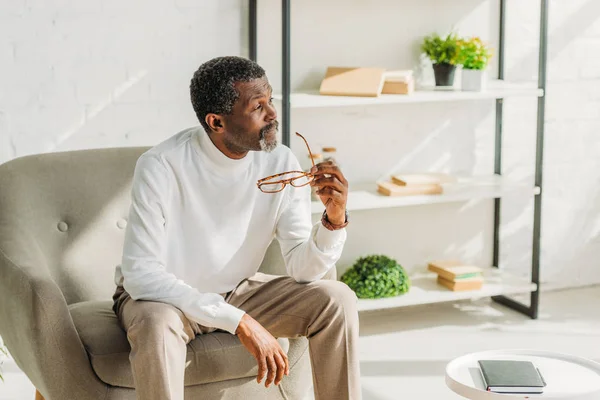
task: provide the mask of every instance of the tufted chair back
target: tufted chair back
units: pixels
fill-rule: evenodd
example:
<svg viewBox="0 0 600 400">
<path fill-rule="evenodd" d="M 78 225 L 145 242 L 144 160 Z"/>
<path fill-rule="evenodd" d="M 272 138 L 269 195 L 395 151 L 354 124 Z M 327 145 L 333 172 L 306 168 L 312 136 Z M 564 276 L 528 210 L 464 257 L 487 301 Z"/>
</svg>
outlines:
<svg viewBox="0 0 600 400">
<path fill-rule="evenodd" d="M 17 264 L 29 265 L 35 260 L 35 268 L 45 268 L 62 292 L 68 304 L 82 301 L 110 299 L 115 289 L 113 279 L 115 266 L 120 263 L 125 230 L 130 203 L 130 193 L 134 167 L 139 156 L 149 148 L 143 147 L 131 147 L 72 151 L 35 155 L 18 158 L 0 165 L 0 251 Z M 264 263 L 260 271 L 272 273 L 284 273 L 284 268 L 278 245 L 273 245 L 267 253 L 268 263 Z"/>
</svg>

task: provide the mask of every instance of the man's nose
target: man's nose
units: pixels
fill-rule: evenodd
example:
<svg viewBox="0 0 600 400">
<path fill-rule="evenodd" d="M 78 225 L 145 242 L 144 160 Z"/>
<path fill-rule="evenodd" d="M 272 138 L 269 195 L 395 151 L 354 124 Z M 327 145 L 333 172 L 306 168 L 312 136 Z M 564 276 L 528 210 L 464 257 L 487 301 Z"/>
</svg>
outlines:
<svg viewBox="0 0 600 400">
<path fill-rule="evenodd" d="M 275 104 L 269 104 L 267 110 L 267 117 L 269 120 L 273 120 L 277 119 L 277 111 L 274 105 Z"/>
</svg>

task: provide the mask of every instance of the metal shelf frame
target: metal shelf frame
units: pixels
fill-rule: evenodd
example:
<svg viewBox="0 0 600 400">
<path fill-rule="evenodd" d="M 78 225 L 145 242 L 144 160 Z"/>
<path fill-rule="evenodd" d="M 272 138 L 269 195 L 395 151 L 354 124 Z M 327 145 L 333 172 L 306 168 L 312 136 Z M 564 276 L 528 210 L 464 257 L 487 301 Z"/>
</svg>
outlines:
<svg viewBox="0 0 600 400">
<path fill-rule="evenodd" d="M 550 0 L 540 0 L 540 22 L 538 68 L 538 88 L 543 90 L 543 94 L 538 97 L 535 167 L 535 185 L 540 191 L 534 198 L 534 219 L 532 241 L 531 282 L 536 284 L 536 289 L 530 293 L 530 301 L 528 305 L 502 295 L 492 297 L 493 300 L 534 319 L 538 318 L 540 298 L 540 246 L 543 185 L 543 157 L 545 106 L 547 75 L 548 15 Z M 282 141 L 284 145 L 290 146 L 291 94 L 291 0 L 282 0 L 282 122 Z M 495 137 L 495 152 L 494 173 L 502 175 L 502 124 L 504 99 L 496 99 Z M 500 6 L 498 68 L 498 78 L 503 80 L 505 69 L 506 0 L 500 0 Z M 249 0 L 249 59 L 257 60 L 257 0 Z M 500 267 L 500 241 L 501 199 L 497 197 L 494 201 L 493 254 L 493 266 Z"/>
</svg>

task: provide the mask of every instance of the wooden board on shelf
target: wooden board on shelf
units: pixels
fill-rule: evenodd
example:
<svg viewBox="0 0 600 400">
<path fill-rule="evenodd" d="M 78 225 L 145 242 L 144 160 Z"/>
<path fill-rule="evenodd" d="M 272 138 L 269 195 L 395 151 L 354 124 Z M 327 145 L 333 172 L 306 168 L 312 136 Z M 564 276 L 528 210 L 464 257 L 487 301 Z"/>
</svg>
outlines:
<svg viewBox="0 0 600 400">
<path fill-rule="evenodd" d="M 425 195 L 438 195 L 443 193 L 443 189 L 441 185 L 437 184 L 413 185 L 406 186 L 408 185 L 401 186 L 396 184 L 392 182 L 381 181 L 376 183 L 379 193 L 386 196 L 402 196 Z"/>
<path fill-rule="evenodd" d="M 469 291 L 452 291 L 437 283 L 437 275 L 430 272 L 422 272 L 411 276 L 412 286 L 407 294 L 395 297 L 380 299 L 358 299 L 358 311 L 365 311 L 386 309 L 453 301 L 484 298 L 499 295 L 510 295 L 528 293 L 536 290 L 536 285 L 530 282 L 528 278 L 522 278 L 495 268 L 485 268 L 484 273 L 484 283 L 481 289 Z"/>
</svg>

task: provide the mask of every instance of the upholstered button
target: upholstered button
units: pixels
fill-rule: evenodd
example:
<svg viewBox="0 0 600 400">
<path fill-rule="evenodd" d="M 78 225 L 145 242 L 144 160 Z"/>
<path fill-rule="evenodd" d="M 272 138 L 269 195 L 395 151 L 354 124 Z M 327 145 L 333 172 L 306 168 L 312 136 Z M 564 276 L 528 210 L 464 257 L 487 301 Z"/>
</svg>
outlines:
<svg viewBox="0 0 600 400">
<path fill-rule="evenodd" d="M 124 219 L 120 219 L 117 223 L 118 228 L 123 229 L 126 227 L 127 223 L 128 222 Z"/>
<path fill-rule="evenodd" d="M 68 226 L 65 222 L 61 221 L 62 222 L 59 222 L 57 226 L 58 230 L 62 232 L 66 232 L 68 230 Z"/>
</svg>

